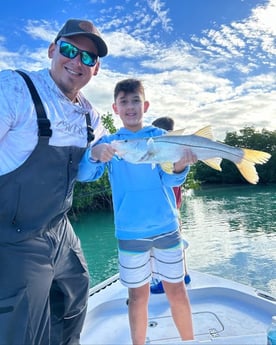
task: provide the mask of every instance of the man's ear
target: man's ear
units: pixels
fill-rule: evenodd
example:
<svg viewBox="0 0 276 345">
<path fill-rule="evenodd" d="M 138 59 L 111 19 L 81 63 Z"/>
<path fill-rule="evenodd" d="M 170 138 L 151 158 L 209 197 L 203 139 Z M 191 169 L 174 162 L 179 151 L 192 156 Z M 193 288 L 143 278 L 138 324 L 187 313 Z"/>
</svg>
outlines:
<svg viewBox="0 0 276 345">
<path fill-rule="evenodd" d="M 50 58 L 50 60 L 53 56 L 53 55 L 55 48 L 55 44 L 53 41 L 48 48 L 48 58 Z"/>
<path fill-rule="evenodd" d="M 96 76 L 97 75 L 100 68 L 100 62 L 99 59 L 94 67 L 93 75 Z"/>
</svg>

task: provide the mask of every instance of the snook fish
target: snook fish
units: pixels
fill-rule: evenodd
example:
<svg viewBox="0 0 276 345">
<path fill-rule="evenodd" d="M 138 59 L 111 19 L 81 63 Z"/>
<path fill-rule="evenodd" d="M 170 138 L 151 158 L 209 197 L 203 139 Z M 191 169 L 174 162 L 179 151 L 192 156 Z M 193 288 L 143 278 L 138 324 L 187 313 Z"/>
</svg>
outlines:
<svg viewBox="0 0 276 345">
<path fill-rule="evenodd" d="M 130 140 L 115 140 L 111 142 L 112 147 L 116 150 L 117 155 L 128 162 L 136 164 L 149 163 L 153 165 L 160 164 L 163 169 L 168 172 L 173 172 L 173 163 L 178 161 L 189 148 L 197 157 L 197 159 L 203 162 L 212 168 L 221 171 L 221 163 L 222 159 L 226 159 L 232 161 L 237 167 L 244 178 L 250 183 L 255 184 L 259 181 L 259 177 L 254 164 L 263 164 L 267 162 L 272 155 L 266 152 L 231 146 L 224 144 L 214 140 L 210 126 L 207 126 L 191 135 L 181 135 L 184 130 L 172 131 L 164 135 L 150 138 L 142 138 Z"/>
</svg>

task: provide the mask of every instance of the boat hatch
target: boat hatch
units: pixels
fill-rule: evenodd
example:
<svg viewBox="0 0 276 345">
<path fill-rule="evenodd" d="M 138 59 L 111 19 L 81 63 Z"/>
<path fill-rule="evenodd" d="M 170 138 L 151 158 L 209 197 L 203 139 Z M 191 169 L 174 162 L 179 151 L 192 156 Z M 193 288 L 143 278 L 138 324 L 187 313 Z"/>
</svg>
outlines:
<svg viewBox="0 0 276 345">
<path fill-rule="evenodd" d="M 152 344 L 157 343 L 161 341 L 168 340 L 175 340 L 179 341 L 180 339 L 178 335 L 173 321 L 171 315 L 166 316 L 149 318 L 148 327 L 147 337 L 147 341 Z M 216 314 L 211 312 L 205 311 L 193 313 L 193 321 L 197 339 L 209 339 L 214 338 L 220 336 L 220 334 L 224 329 L 223 325 Z M 171 330 L 175 329 L 175 331 Z"/>
</svg>

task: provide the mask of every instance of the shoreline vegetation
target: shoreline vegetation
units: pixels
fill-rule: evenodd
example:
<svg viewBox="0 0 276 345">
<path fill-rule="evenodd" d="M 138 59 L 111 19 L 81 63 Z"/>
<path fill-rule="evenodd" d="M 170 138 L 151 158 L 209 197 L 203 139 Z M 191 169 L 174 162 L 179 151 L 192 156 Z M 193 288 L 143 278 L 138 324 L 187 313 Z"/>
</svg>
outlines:
<svg viewBox="0 0 276 345">
<path fill-rule="evenodd" d="M 259 180 L 258 184 L 272 184 L 276 183 L 276 130 L 272 131 L 265 129 L 258 131 L 253 127 L 246 127 L 236 132 L 228 132 L 223 142 L 228 145 L 241 147 L 263 151 L 270 153 L 271 157 L 267 163 L 263 165 L 255 165 L 259 176 Z M 75 186 L 73 204 L 72 208 L 69 213 L 69 216 L 76 218 L 81 214 L 97 210 L 105 210 L 112 209 L 112 196 L 109 181 L 106 171 L 103 176 L 97 181 L 85 183 L 77 182 Z M 231 161 L 223 160 L 221 164 L 222 171 L 219 172 L 209 167 L 202 162 L 198 162 L 193 166 L 183 187 L 184 190 L 204 188 L 208 186 L 221 186 L 242 185 L 248 184 L 239 172 L 235 165 Z M 103 123 L 110 133 L 114 133 L 116 129 L 113 122 L 112 115 L 109 113 L 102 116 Z"/>
</svg>

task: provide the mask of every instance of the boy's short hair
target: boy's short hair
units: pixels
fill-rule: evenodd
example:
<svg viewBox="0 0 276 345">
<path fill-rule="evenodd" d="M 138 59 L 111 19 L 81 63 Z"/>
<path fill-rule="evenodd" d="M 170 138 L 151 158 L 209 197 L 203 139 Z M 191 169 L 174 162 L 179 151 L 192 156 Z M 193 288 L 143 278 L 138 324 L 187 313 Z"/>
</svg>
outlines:
<svg viewBox="0 0 276 345">
<path fill-rule="evenodd" d="M 174 128 L 174 120 L 170 117 L 166 116 L 164 117 L 160 117 L 153 121 L 152 124 L 153 125 L 160 128 L 167 130 L 167 131 L 175 129 Z"/>
<path fill-rule="evenodd" d="M 114 98 L 115 102 L 120 92 L 124 92 L 126 94 L 130 93 L 137 92 L 137 91 L 142 94 L 145 99 L 145 93 L 144 88 L 141 81 L 137 79 L 131 78 L 120 81 L 116 85 L 114 91 Z"/>
</svg>

